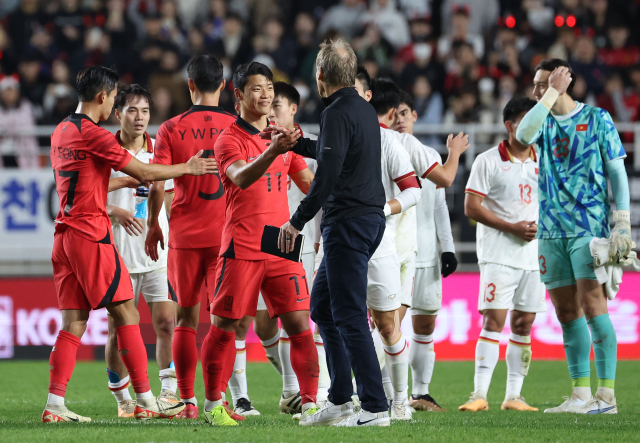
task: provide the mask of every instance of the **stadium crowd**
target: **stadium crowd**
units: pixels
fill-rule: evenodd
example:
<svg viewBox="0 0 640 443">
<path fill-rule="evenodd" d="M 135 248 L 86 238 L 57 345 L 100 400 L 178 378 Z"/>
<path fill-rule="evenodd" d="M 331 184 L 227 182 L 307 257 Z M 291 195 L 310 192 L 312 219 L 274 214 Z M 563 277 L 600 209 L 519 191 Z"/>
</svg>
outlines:
<svg viewBox="0 0 640 443">
<path fill-rule="evenodd" d="M 260 61 L 273 70 L 275 79 L 293 83 L 300 93 L 302 102 L 298 116 L 301 123 L 317 123 L 323 108 L 315 87 L 315 61 L 320 41 L 341 35 L 350 41 L 372 77 L 388 76 L 413 95 L 419 123 L 501 123 L 501 111 L 515 93 L 531 96 L 533 68 L 545 55 L 569 60 L 578 76 L 573 95 L 577 100 L 607 109 L 616 122 L 638 122 L 640 103 L 640 33 L 632 24 L 640 19 L 640 3 L 622 0 L 233 0 L 4 0 L 0 5 L 0 147 L 4 167 L 30 167 L 39 166 L 37 138 L 11 135 L 13 130 L 25 130 L 37 124 L 55 125 L 72 112 L 77 100 L 71 81 L 82 68 L 92 65 L 114 66 L 124 82 L 148 85 L 153 99 L 152 124 L 159 124 L 188 108 L 186 65 L 192 55 L 213 54 L 222 59 L 228 84 L 235 66 L 251 60 Z M 231 85 L 224 92 L 220 104 L 230 112 L 234 111 Z"/>
</svg>

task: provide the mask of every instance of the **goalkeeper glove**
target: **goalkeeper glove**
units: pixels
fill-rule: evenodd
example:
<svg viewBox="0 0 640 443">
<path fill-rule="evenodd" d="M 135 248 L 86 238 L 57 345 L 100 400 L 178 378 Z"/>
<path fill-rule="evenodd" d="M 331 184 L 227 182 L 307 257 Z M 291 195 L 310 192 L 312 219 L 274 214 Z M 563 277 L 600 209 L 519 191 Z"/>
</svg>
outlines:
<svg viewBox="0 0 640 443">
<path fill-rule="evenodd" d="M 445 278 L 452 274 L 457 269 L 458 262 L 454 253 L 452 252 L 443 252 L 441 256 L 442 269 L 441 270 L 443 277 Z"/>
<path fill-rule="evenodd" d="M 617 211 L 614 211 L 613 217 L 615 222 L 615 225 L 610 235 L 610 244 L 609 255 L 611 259 L 619 260 L 627 256 L 633 247 L 633 242 L 631 236 L 630 213 L 628 210 L 621 210 Z"/>
</svg>

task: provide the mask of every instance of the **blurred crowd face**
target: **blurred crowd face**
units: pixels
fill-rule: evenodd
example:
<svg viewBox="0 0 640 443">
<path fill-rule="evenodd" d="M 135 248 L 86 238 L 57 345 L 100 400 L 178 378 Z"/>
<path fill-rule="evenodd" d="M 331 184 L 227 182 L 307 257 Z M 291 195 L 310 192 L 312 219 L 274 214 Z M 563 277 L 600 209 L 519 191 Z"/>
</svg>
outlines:
<svg viewBox="0 0 640 443">
<path fill-rule="evenodd" d="M 0 99 L 5 107 L 9 108 L 15 106 L 19 101 L 20 97 L 20 93 L 19 88 L 14 86 L 9 86 L 11 87 L 6 87 L 0 91 Z"/>
<path fill-rule="evenodd" d="M 234 36 L 242 32 L 242 25 L 241 21 L 234 17 L 230 17 L 225 20 L 224 25 L 224 31 L 225 35 L 229 37 Z"/>
<path fill-rule="evenodd" d="M 61 60 L 57 59 L 52 62 L 52 77 L 55 83 L 68 83 L 69 79 L 69 70 L 67 65 Z"/>
<path fill-rule="evenodd" d="M 289 129 L 293 129 L 294 125 L 294 117 L 297 111 L 297 105 L 290 103 L 288 99 L 281 96 L 276 96 L 273 101 L 271 111 L 269 115 L 269 119 L 276 122 L 276 123 Z"/>
<path fill-rule="evenodd" d="M 432 91 L 430 83 L 428 79 L 424 76 L 418 76 L 414 84 L 413 91 L 415 97 L 421 99 L 425 99 L 430 96 Z"/>
<path fill-rule="evenodd" d="M 63 9 L 67 12 L 74 12 L 79 9 L 79 0 L 62 0 L 62 5 Z"/>
<path fill-rule="evenodd" d="M 574 53 L 575 59 L 583 63 L 588 64 L 592 62 L 595 58 L 596 53 L 596 49 L 594 44 L 592 38 L 585 36 L 579 39 L 576 45 Z"/>
<path fill-rule="evenodd" d="M 215 17 L 222 18 L 226 16 L 226 4 L 224 0 L 211 0 L 209 4 L 210 4 L 210 9 L 214 16 Z"/>
<path fill-rule="evenodd" d="M 163 115 L 168 116 L 171 108 L 172 103 L 172 99 L 170 91 L 166 88 L 163 87 L 156 90 L 153 96 L 153 100 L 155 113 L 159 115 Z"/>
<path fill-rule="evenodd" d="M 452 20 L 452 24 L 453 30 L 455 35 L 465 35 L 468 33 L 469 23 L 469 17 L 464 14 L 458 13 L 453 16 Z"/>
<path fill-rule="evenodd" d="M 413 134 L 413 130 L 414 124 L 417 120 L 418 116 L 415 110 L 412 111 L 406 103 L 401 103 L 396 111 L 392 129 L 398 132 L 402 133 L 406 133 Z"/>
<path fill-rule="evenodd" d="M 122 131 L 134 138 L 141 136 L 145 133 L 150 119 L 150 107 L 146 98 L 138 96 L 134 96 L 131 100 L 127 102 L 121 113 L 117 108 L 115 114 L 121 125 Z"/>
<path fill-rule="evenodd" d="M 615 49 L 621 49 L 625 47 L 629 36 L 629 29 L 625 27 L 619 26 L 617 27 L 613 27 L 609 29 L 608 35 L 611 46 Z"/>
<path fill-rule="evenodd" d="M 23 61 L 19 63 L 18 68 L 19 73 L 22 79 L 27 83 L 33 83 L 37 81 L 41 66 L 40 62 L 35 60 L 28 61 Z"/>
<path fill-rule="evenodd" d="M 271 107 L 274 97 L 273 82 L 263 75 L 251 75 L 248 79 L 243 91 L 235 89 L 236 98 L 241 102 L 241 108 L 252 114 L 263 115 L 269 115 L 271 111 Z"/>
</svg>

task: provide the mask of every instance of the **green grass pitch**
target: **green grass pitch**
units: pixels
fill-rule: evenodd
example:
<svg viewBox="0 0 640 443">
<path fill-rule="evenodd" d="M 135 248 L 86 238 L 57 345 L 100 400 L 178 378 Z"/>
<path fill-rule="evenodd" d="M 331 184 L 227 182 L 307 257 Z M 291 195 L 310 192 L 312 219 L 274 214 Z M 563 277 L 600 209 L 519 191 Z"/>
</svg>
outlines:
<svg viewBox="0 0 640 443">
<path fill-rule="evenodd" d="M 90 416 L 94 422 L 86 424 L 42 424 L 40 418 L 46 399 L 48 380 L 48 362 L 0 362 L 0 442 L 7 442 L 162 442 L 367 442 L 427 441 L 432 442 L 497 442 L 501 441 L 528 442 L 623 442 L 640 441 L 640 385 L 638 381 L 640 361 L 623 361 L 618 364 L 617 387 L 619 414 L 598 416 L 550 415 L 499 410 L 505 388 L 506 368 L 502 360 L 497 366 L 489 395 L 490 411 L 464 414 L 456 408 L 465 402 L 472 388 L 473 362 L 437 362 L 430 393 L 449 411 L 441 413 L 415 413 L 413 422 L 393 423 L 390 428 L 301 428 L 287 416 L 278 414 L 278 400 L 282 381 L 269 364 L 248 364 L 249 392 L 255 407 L 263 414 L 259 417 L 250 417 L 235 428 L 212 428 L 201 419 L 195 421 L 161 420 L 145 422 L 115 418 L 115 401 L 106 386 L 107 380 L 103 363 L 78 363 L 67 391 L 67 406 L 77 413 Z M 571 390 L 565 361 L 533 361 L 522 392 L 529 403 L 541 409 L 559 404 Z M 203 383 L 199 366 L 196 381 L 196 393 L 203 406 Z M 152 376 L 152 390 L 159 393 L 159 380 Z M 149 372 L 157 375 L 157 366 L 150 361 Z"/>
</svg>

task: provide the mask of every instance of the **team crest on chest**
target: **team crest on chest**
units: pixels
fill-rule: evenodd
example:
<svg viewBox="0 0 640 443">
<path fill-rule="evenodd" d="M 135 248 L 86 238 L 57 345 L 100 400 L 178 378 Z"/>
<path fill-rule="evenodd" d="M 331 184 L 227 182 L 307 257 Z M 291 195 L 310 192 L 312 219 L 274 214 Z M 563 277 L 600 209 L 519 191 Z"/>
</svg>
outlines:
<svg viewBox="0 0 640 443">
<path fill-rule="evenodd" d="M 283 154 L 282 155 L 283 160 L 286 164 L 289 160 L 289 154 L 291 153 L 287 152 Z"/>
<path fill-rule="evenodd" d="M 511 170 L 511 166 L 502 166 L 501 169 L 506 172 Z"/>
</svg>

